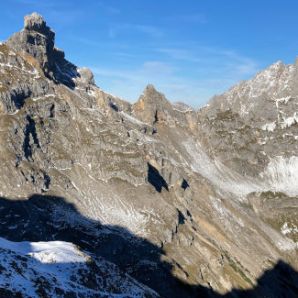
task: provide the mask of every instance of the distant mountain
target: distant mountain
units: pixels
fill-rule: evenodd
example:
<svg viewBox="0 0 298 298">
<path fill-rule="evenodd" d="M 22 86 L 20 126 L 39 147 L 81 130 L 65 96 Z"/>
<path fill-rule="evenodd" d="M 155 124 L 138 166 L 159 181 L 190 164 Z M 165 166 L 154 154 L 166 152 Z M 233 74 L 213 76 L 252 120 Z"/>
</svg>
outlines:
<svg viewBox="0 0 298 298">
<path fill-rule="evenodd" d="M 25 17 L 25 27 L 0 46 L 0 238 L 0 297 L 243 297 L 297 297 L 298 241 L 298 118 L 296 114 L 298 101 L 298 69 L 296 65 L 274 64 L 251 80 L 241 83 L 222 95 L 216 96 L 204 107 L 196 111 L 182 103 L 173 104 L 151 84 L 147 86 L 137 102 L 132 104 L 105 92 L 95 84 L 92 72 L 88 69 L 77 67 L 66 59 L 63 51 L 55 47 L 55 34 L 40 15 L 34 13 Z"/>
</svg>

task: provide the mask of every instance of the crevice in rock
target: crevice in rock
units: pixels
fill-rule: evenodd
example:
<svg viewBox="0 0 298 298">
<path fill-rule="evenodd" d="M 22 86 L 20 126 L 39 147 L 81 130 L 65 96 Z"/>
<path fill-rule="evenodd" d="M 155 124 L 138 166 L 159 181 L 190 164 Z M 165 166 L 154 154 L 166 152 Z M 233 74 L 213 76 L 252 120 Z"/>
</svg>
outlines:
<svg viewBox="0 0 298 298">
<path fill-rule="evenodd" d="M 186 213 L 187 215 L 190 219 L 192 222 L 192 215 L 189 210 L 186 210 Z"/>
<path fill-rule="evenodd" d="M 178 224 L 181 225 L 185 223 L 186 219 L 182 212 L 178 209 L 177 208 L 178 216 Z"/>
<path fill-rule="evenodd" d="M 42 192 L 44 192 L 48 191 L 51 183 L 51 179 L 49 175 L 45 173 L 43 174 L 44 176 L 44 189 L 43 187 Z"/>
<path fill-rule="evenodd" d="M 156 110 L 154 115 L 154 119 L 153 124 L 155 124 L 159 121 L 158 116 L 158 111 Z"/>
<path fill-rule="evenodd" d="M 55 116 L 55 104 L 52 104 L 50 108 L 50 113 L 49 117 L 52 118 L 56 117 Z"/>
<path fill-rule="evenodd" d="M 17 168 L 18 168 L 20 164 L 22 159 L 21 155 L 17 154 L 16 153 L 15 166 Z"/>
<path fill-rule="evenodd" d="M 40 148 L 40 144 L 38 138 L 36 128 L 36 124 L 34 120 L 29 116 L 26 117 L 27 122 L 26 126 L 24 130 L 24 136 L 25 134 L 23 145 L 23 150 L 25 157 L 27 160 L 31 158 L 32 158 L 33 151 L 33 147 L 34 145 L 38 148 Z"/>
</svg>

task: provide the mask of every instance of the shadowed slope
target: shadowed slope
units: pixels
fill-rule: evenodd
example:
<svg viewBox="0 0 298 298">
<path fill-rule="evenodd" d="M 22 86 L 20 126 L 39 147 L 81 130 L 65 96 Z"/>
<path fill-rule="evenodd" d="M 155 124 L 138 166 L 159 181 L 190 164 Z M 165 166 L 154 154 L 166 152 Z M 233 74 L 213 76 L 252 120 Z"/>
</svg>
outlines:
<svg viewBox="0 0 298 298">
<path fill-rule="evenodd" d="M 34 195 L 26 200 L 12 200 L 0 197 L 0 215 L 1 221 L 0 236 L 13 241 L 48 241 L 59 240 L 71 242 L 79 246 L 87 253 L 102 257 L 118 266 L 137 280 L 155 290 L 163 297 L 273 297 L 298 297 L 298 273 L 290 266 L 280 260 L 271 270 L 266 271 L 258 280 L 258 284 L 255 288 L 248 290 L 235 289 L 225 295 L 221 295 L 209 289 L 199 285 L 186 285 L 171 274 L 172 266 L 168 261 L 164 261 L 164 251 L 146 240 L 132 234 L 123 227 L 103 225 L 99 222 L 86 218 L 80 214 L 73 204 L 66 202 L 62 197 Z M 4 289 L 0 293 L 0 297 L 7 297 Z M 1 274 L 6 274 L 4 269 Z"/>
</svg>

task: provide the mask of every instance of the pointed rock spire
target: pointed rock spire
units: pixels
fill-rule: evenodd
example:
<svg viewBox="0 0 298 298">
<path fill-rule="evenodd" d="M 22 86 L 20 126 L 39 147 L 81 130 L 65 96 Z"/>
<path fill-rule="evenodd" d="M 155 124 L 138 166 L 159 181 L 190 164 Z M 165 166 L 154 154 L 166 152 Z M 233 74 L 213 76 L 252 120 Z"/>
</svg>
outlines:
<svg viewBox="0 0 298 298">
<path fill-rule="evenodd" d="M 147 85 L 139 99 L 134 105 L 133 109 L 136 116 L 143 121 L 151 125 L 153 125 L 159 122 L 165 122 L 169 119 L 172 112 L 173 111 L 172 106 L 163 94 L 157 91 L 153 85 Z"/>
<path fill-rule="evenodd" d="M 35 58 L 40 64 L 46 74 L 50 73 L 53 67 L 53 61 L 52 57 L 54 56 L 55 48 L 54 50 L 55 34 L 47 25 L 42 16 L 36 13 L 31 13 L 33 14 L 25 16 L 24 21 L 24 29 L 21 31 L 14 34 L 6 43 L 10 47 L 18 52 L 25 52 L 29 54 Z"/>
<path fill-rule="evenodd" d="M 24 17 L 24 29 L 10 37 L 6 43 L 11 48 L 18 52 L 24 52 L 34 57 L 38 61 L 46 76 L 58 83 L 61 83 L 73 89 L 78 84 L 83 86 L 88 85 L 94 85 L 93 75 L 90 70 L 82 69 L 80 73 L 77 67 L 65 59 L 64 51 L 55 48 L 55 34 L 50 27 L 49 28 L 42 16 L 35 12 Z"/>
<path fill-rule="evenodd" d="M 44 34 L 51 29 L 47 26 L 45 21 L 42 16 L 35 12 L 30 15 L 28 15 L 24 17 L 24 28 L 25 30 L 34 31 Z"/>
</svg>

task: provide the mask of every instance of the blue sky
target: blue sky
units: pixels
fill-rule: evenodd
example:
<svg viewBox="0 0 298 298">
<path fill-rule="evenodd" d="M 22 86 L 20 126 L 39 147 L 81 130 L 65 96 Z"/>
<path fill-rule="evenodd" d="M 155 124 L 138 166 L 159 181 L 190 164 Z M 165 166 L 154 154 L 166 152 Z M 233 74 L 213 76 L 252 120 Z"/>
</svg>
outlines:
<svg viewBox="0 0 298 298">
<path fill-rule="evenodd" d="M 0 20 L 0 40 L 5 40 L 14 32 L 19 31 L 23 25 L 23 16 L 34 11 L 41 13 L 56 33 L 56 45 L 65 50 L 67 59 L 80 66 L 87 66 L 93 70 L 98 86 L 107 91 L 133 102 L 137 99 L 146 85 L 151 82 L 172 101 L 183 101 L 195 107 L 205 104 L 212 95 L 222 93 L 238 81 L 252 77 L 259 70 L 279 60 L 289 63 L 294 61 L 298 53 L 298 0 L 292 0 L 170 0 L 75 0 L 71 1 L 67 0 L 10 0 L 0 2 L 1 15 Z"/>
</svg>

